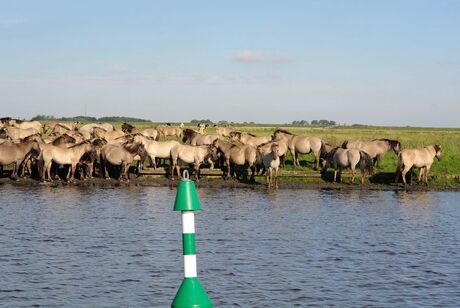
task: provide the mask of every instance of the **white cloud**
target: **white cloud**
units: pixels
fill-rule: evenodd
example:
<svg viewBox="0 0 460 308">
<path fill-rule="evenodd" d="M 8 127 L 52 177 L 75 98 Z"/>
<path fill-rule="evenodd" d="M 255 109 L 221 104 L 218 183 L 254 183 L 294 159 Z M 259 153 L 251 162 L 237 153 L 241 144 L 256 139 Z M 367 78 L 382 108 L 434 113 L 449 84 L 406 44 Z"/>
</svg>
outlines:
<svg viewBox="0 0 460 308">
<path fill-rule="evenodd" d="M 108 72 L 120 74 L 127 73 L 131 72 L 131 69 L 128 67 L 123 65 L 117 64 L 111 64 L 108 69 L 110 71 Z"/>
<path fill-rule="evenodd" d="M 248 63 L 261 63 L 276 64 L 281 63 L 286 61 L 286 56 L 280 53 L 270 53 L 270 54 L 253 51 L 248 50 L 244 50 L 244 51 L 237 52 L 232 58 L 233 60 L 237 62 Z"/>
</svg>

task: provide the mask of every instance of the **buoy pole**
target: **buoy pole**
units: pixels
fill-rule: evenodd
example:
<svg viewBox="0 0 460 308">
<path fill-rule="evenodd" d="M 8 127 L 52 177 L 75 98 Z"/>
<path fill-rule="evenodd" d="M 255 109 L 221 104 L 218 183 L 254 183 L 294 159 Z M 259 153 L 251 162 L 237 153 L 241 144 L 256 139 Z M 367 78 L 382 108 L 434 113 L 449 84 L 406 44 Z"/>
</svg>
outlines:
<svg viewBox="0 0 460 308">
<path fill-rule="evenodd" d="M 181 211 L 182 227 L 183 256 L 184 260 L 184 278 L 181 285 L 178 290 L 172 304 L 172 308 L 184 308 L 188 307 L 192 308 L 213 307 L 212 303 L 197 277 L 197 267 L 195 241 L 195 215 L 193 211 L 200 210 L 200 205 L 194 182 L 189 179 L 188 171 L 186 170 L 183 175 L 183 179 L 179 183 L 174 207 L 174 211 Z"/>
</svg>

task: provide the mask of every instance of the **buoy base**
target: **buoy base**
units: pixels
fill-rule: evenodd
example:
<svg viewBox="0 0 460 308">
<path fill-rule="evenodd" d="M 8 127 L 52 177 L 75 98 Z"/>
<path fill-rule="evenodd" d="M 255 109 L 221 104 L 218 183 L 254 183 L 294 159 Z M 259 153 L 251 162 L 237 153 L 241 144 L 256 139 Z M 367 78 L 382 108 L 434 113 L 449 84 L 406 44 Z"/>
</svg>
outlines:
<svg viewBox="0 0 460 308">
<path fill-rule="evenodd" d="M 209 308 L 214 307 L 209 297 L 197 278 L 194 278 L 184 278 L 180 287 L 175 297 L 171 307 L 176 308 Z"/>
</svg>

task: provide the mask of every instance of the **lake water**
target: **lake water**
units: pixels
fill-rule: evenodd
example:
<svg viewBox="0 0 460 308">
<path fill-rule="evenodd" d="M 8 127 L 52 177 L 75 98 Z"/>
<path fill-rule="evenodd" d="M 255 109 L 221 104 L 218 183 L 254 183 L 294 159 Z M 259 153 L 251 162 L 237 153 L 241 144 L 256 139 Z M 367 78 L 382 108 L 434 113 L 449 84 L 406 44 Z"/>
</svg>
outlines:
<svg viewBox="0 0 460 308">
<path fill-rule="evenodd" d="M 460 299 L 460 192 L 420 192 L 280 190 L 273 192 L 245 189 L 198 189 L 203 210 L 196 214 L 197 238 L 198 276 L 216 307 L 397 306 L 458 306 Z M 141 187 L 90 188 L 73 186 L 53 188 L 49 187 L 16 187 L 2 184 L 0 191 L 0 307 L 169 307 L 183 278 L 180 213 L 172 211 L 176 191 L 168 188 Z"/>
</svg>

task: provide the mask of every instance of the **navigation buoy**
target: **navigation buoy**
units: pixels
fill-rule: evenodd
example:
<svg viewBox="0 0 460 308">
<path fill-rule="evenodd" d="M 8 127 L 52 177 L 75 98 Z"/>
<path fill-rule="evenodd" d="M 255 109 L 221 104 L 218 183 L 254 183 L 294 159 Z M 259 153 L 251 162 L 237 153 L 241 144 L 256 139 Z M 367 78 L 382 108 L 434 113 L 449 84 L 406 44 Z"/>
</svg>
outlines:
<svg viewBox="0 0 460 308">
<path fill-rule="evenodd" d="M 197 268 L 195 242 L 195 228 L 194 211 L 200 210 L 200 204 L 194 183 L 189 178 L 189 174 L 186 169 L 183 174 L 183 178 L 179 183 L 174 206 L 174 211 L 181 211 L 182 221 L 182 235 L 183 245 L 184 267 L 184 278 L 177 292 L 172 304 L 172 308 L 183 308 L 190 307 L 197 308 L 214 307 L 206 292 L 200 283 L 197 277 Z"/>
</svg>

